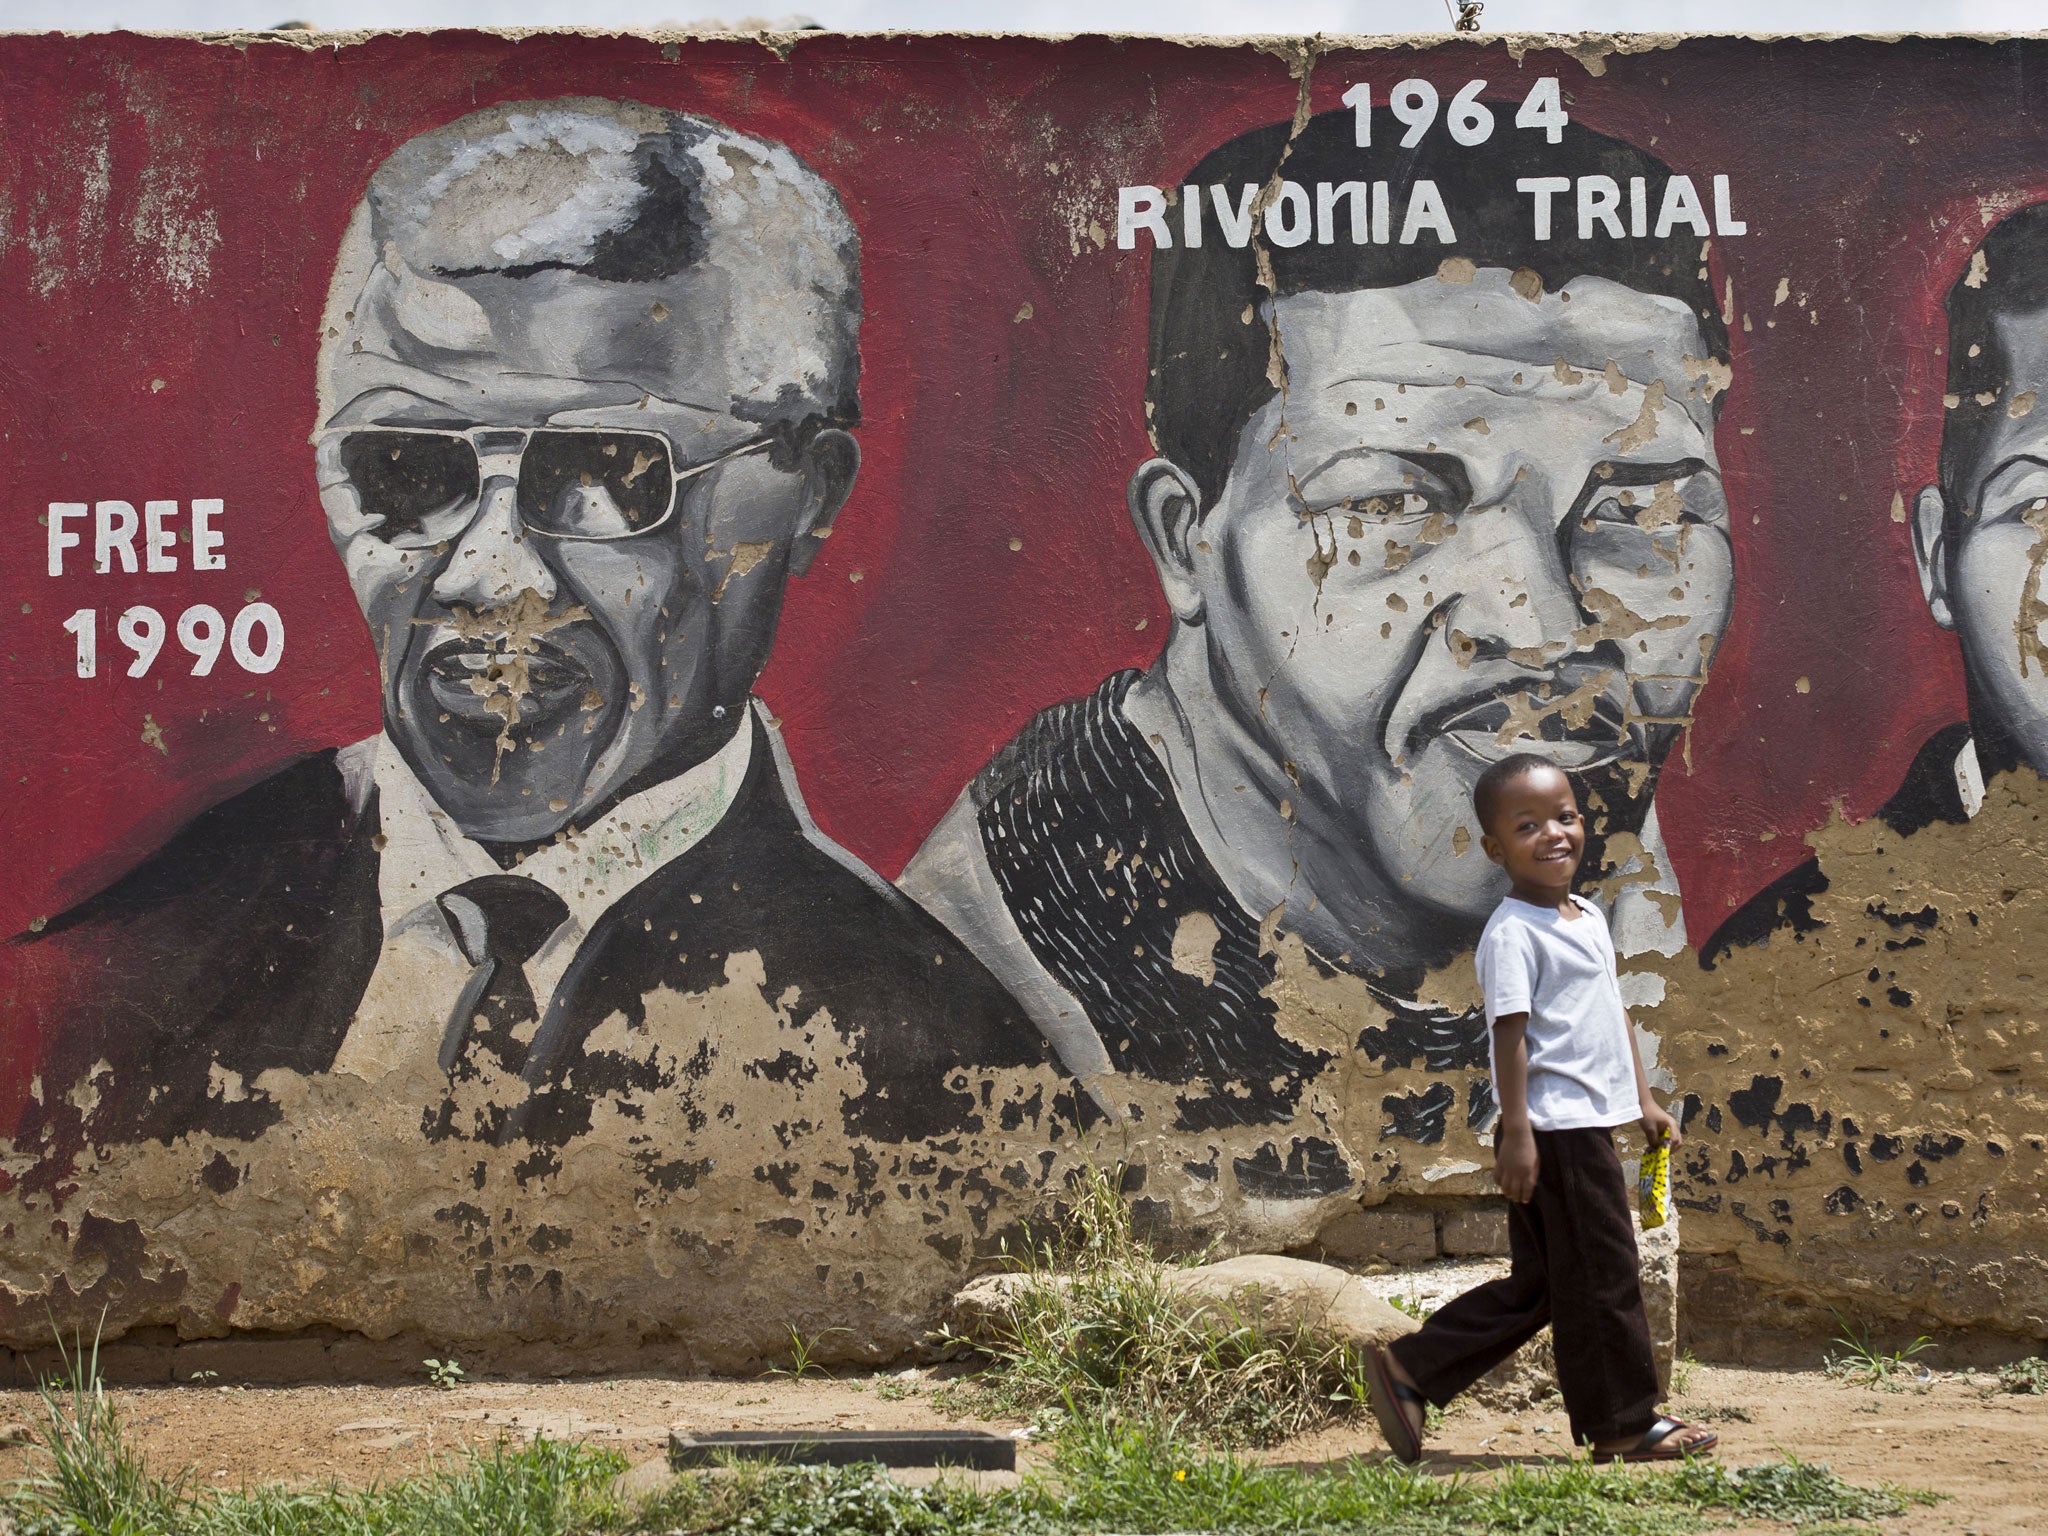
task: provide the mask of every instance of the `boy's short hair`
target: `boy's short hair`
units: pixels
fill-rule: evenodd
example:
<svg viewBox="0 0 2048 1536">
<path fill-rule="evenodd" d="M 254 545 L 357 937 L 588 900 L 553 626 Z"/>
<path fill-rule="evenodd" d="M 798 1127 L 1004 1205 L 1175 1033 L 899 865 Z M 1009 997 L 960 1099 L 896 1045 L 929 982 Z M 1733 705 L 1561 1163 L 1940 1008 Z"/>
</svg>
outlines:
<svg viewBox="0 0 2048 1536">
<path fill-rule="evenodd" d="M 1564 772 L 1554 761 L 1536 753 L 1523 751 L 1511 754 L 1488 767 L 1481 775 L 1474 786 L 1472 796 L 1473 807 L 1483 833 L 1492 834 L 1492 820 L 1501 797 L 1511 783 L 1536 769 L 1549 769 Z"/>
</svg>

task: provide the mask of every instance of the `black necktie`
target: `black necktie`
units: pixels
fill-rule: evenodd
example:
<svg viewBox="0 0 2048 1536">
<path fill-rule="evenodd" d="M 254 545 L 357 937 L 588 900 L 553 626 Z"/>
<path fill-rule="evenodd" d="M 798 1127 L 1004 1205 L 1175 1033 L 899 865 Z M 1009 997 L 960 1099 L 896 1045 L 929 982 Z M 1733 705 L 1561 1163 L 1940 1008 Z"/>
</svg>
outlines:
<svg viewBox="0 0 2048 1536">
<path fill-rule="evenodd" d="M 448 1019 L 439 1055 L 440 1069 L 452 1074 L 463 1057 L 473 1031 L 509 1071 L 519 1071 L 525 1052 L 511 1032 L 519 1025 L 538 1019 L 539 1009 L 522 967 L 570 914 L 565 902 L 549 888 L 522 875 L 496 874 L 469 881 L 437 897 L 438 904 L 465 957 L 474 968 Z"/>
</svg>

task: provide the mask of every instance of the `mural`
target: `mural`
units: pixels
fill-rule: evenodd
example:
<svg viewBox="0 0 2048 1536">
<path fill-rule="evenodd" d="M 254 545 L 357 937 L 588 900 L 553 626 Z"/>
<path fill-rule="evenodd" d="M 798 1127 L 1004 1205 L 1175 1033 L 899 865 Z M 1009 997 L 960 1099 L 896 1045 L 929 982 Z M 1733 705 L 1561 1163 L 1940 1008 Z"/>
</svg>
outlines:
<svg viewBox="0 0 2048 1536">
<path fill-rule="evenodd" d="M 2034 953 L 2048 924 L 2040 775 L 2048 769 L 2048 413 L 2048 128 L 2038 44 L 1692 42 L 1655 52 L 829 38 L 718 41 L 444 34 L 352 40 L 0 39 L 0 302 L 15 375 L 0 420 L 22 553 L 1 565 L 16 730 L 1 742 L 15 883 L 0 958 L 0 1345 L 27 1349 L 60 1325 L 668 1349 L 705 1368 L 755 1367 L 798 1327 L 878 1359 L 915 1342 L 959 1280 L 1057 1202 L 1082 1161 L 1115 1162 L 1150 1229 L 1171 1243 L 1307 1250 L 1381 1207 L 1432 1223 L 1492 1191 L 1487 1044 L 1468 952 L 1501 891 L 1468 805 L 1488 763 L 1533 749 L 1573 770 L 1592 820 L 1584 892 L 1609 917 L 1646 1063 L 1689 1124 L 1675 1187 L 1694 1327 L 1856 1313 L 2011 1334 L 2048 1330 Z"/>
<path fill-rule="evenodd" d="M 107 1140 L 264 1130 L 280 1111 L 262 1089 L 224 1096 L 218 1075 L 347 1073 L 416 1097 L 413 1081 L 433 1081 L 420 1128 L 429 1139 L 559 1141 L 586 1127 L 595 1093 L 686 1088 L 640 1061 L 588 1052 L 594 1030 L 617 1015 L 644 1032 L 647 994 L 704 988 L 737 950 L 757 956 L 765 989 L 836 998 L 825 1027 L 867 1081 L 847 1120 L 889 1140 L 953 1128 L 972 1100 L 939 1089 L 952 1067 L 1024 1065 L 1042 1054 L 1037 1035 L 971 957 L 810 821 L 775 729 L 751 700 L 789 577 L 803 575 L 852 487 L 858 463 L 858 240 L 835 193 L 785 149 L 685 114 L 573 100 L 494 107 L 406 143 L 379 169 L 343 243 L 321 333 L 316 473 L 328 527 L 378 654 L 384 728 L 377 736 L 301 761 L 209 810 L 121 880 L 25 937 L 75 951 L 98 985 L 70 1000 L 57 1057 L 107 1080 L 90 1113 L 46 1105 L 29 1132 Z M 532 1094 L 459 1094 L 488 1070 Z"/>
</svg>

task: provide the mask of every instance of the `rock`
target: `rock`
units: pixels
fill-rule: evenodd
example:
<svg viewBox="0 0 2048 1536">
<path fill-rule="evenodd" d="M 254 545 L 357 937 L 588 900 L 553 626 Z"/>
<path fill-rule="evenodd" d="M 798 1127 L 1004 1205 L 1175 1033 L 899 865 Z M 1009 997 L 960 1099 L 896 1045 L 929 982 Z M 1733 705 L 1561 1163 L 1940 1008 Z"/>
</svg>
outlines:
<svg viewBox="0 0 2048 1536">
<path fill-rule="evenodd" d="M 1323 1226 L 1317 1233 L 1313 1246 L 1327 1256 L 1343 1261 L 1400 1264 L 1426 1262 L 1437 1257 L 1436 1219 L 1430 1211 L 1408 1207 L 1371 1207 L 1347 1210 Z"/>
<path fill-rule="evenodd" d="M 1247 1255 L 1169 1274 L 1169 1286 L 1182 1296 L 1231 1307 L 1277 1331 L 1300 1325 L 1329 1340 L 1362 1348 L 1382 1344 L 1416 1330 L 1418 1323 L 1383 1300 L 1347 1271 L 1307 1260 L 1273 1255 Z"/>
<path fill-rule="evenodd" d="M 975 1278 L 954 1295 L 941 1322 L 948 1333 L 969 1340 L 983 1340 L 1003 1332 L 1022 1292 L 1034 1286 L 1064 1287 L 1068 1282 L 1065 1276 L 1038 1276 L 1016 1271 L 1004 1271 Z"/>
<path fill-rule="evenodd" d="M 1335 1267 L 1301 1259 L 1269 1255 L 1246 1255 L 1208 1265 L 1160 1271 L 1167 1289 L 1185 1300 L 1187 1315 L 1227 1310 L 1277 1331 L 1302 1325 L 1321 1336 L 1356 1347 L 1380 1344 L 1415 1330 L 1417 1322 L 1386 1303 L 1355 1276 Z M 980 1277 L 956 1294 L 948 1310 L 947 1325 L 958 1336 L 977 1340 L 1001 1334 L 1021 1292 L 1033 1286 L 1072 1284 L 1067 1276 L 1042 1277 L 1009 1272 Z"/>
<path fill-rule="evenodd" d="M 1468 1390 L 1467 1397 L 1490 1411 L 1508 1413 L 1523 1411 L 1556 1397 L 1557 1389 L 1550 1329 L 1546 1327 L 1512 1356 L 1483 1377 Z"/>
<path fill-rule="evenodd" d="M 1661 1393 L 1668 1392 L 1677 1350 L 1679 1224 L 1675 1213 L 1661 1228 L 1637 1232 L 1642 1290 Z"/>
</svg>

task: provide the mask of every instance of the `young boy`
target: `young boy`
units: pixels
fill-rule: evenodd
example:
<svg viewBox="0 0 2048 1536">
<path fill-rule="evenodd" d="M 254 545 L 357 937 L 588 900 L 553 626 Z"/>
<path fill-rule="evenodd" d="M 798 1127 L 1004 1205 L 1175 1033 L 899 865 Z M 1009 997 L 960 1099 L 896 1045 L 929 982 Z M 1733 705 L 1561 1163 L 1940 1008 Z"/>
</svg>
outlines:
<svg viewBox="0 0 2048 1536">
<path fill-rule="evenodd" d="M 1485 854 L 1511 878 L 1510 891 L 1485 926 L 1475 957 L 1491 1031 L 1491 1069 L 1500 1116 L 1495 1131 L 1496 1179 L 1509 1201 L 1511 1273 L 1450 1301 L 1417 1331 L 1367 1358 L 1372 1409 L 1394 1454 L 1406 1463 L 1420 1460 L 1426 1403 L 1442 1407 L 1550 1323 L 1559 1384 L 1574 1436 L 1601 1459 L 1666 1460 L 1710 1452 L 1717 1435 L 1656 1412 L 1658 1386 L 1641 1295 L 1629 1189 L 1612 1142 L 1612 1127 L 1638 1120 L 1650 1141 L 1681 1142 L 1677 1124 L 1651 1098 L 1619 992 L 1614 951 L 1604 915 L 1571 891 L 1586 837 L 1573 790 L 1562 770 L 1526 752 L 1490 766 L 1474 789 Z"/>
</svg>

